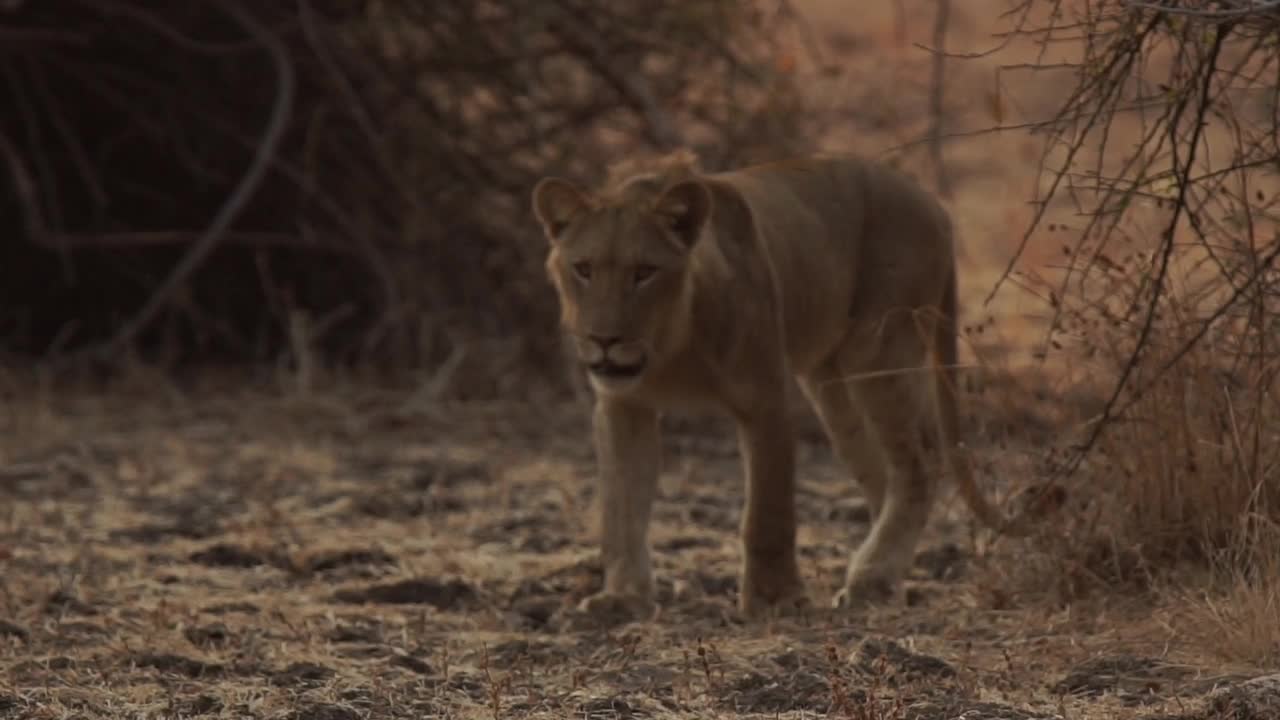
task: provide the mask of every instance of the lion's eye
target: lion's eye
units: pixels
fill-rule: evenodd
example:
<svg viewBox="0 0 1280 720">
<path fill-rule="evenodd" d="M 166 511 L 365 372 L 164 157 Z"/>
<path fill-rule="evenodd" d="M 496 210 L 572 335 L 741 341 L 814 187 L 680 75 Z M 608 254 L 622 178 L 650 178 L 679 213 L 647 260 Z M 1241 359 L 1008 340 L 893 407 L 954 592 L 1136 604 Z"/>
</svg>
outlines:
<svg viewBox="0 0 1280 720">
<path fill-rule="evenodd" d="M 657 271 L 657 267 L 645 264 L 647 265 L 638 265 L 634 270 L 634 282 L 637 284 L 641 284 L 652 278 Z"/>
<path fill-rule="evenodd" d="M 573 273 L 580 279 L 584 281 L 589 280 L 591 276 L 591 263 L 583 261 L 572 264 Z"/>
</svg>

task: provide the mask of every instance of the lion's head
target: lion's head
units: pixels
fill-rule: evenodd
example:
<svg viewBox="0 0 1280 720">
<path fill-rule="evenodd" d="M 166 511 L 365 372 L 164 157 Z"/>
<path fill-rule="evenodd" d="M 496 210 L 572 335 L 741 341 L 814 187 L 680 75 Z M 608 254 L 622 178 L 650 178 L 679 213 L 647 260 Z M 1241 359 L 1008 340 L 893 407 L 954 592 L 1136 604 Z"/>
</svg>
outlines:
<svg viewBox="0 0 1280 720">
<path fill-rule="evenodd" d="M 585 191 L 565 179 L 544 178 L 533 191 L 533 209 L 551 245 L 545 268 L 559 296 L 562 326 L 572 339 L 578 360 L 587 368 L 593 385 L 601 392 L 623 392 L 639 383 L 645 372 L 660 364 L 683 334 L 689 319 L 688 275 L 690 255 L 710 216 L 712 199 L 709 189 L 679 164 L 661 172 L 634 176 L 609 186 L 599 194 Z"/>
</svg>

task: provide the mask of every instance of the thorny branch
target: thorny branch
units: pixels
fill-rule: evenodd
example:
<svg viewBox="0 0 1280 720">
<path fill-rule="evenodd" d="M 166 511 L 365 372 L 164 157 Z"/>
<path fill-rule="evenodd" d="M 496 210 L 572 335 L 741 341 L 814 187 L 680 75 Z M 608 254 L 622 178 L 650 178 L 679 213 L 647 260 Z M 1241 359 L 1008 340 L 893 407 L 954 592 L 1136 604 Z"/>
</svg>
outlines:
<svg viewBox="0 0 1280 720">
<path fill-rule="evenodd" d="M 1182 116 L 1191 100 L 1185 94 L 1175 110 L 1168 126 L 1178 189 L 1172 213 L 1162 237 L 1163 246 L 1144 320 L 1136 340 L 1135 350 L 1121 372 L 1111 395 L 1093 426 L 1091 433 L 1080 447 L 1076 458 L 1082 458 L 1092 447 L 1107 424 L 1114 416 L 1115 406 L 1128 386 L 1128 382 L 1150 337 L 1165 287 L 1175 246 L 1175 234 L 1188 205 L 1188 193 L 1192 190 L 1189 182 L 1201 144 L 1206 115 L 1210 112 L 1211 104 L 1210 94 L 1223 44 L 1230 33 L 1230 27 L 1222 27 L 1215 35 L 1212 45 L 1205 60 L 1198 100 L 1195 104 L 1192 134 L 1187 144 L 1185 161 L 1179 166 L 1177 162 L 1178 148 L 1181 138 L 1177 137 Z"/>
<path fill-rule="evenodd" d="M 1124 333 L 1125 340 L 1116 348 L 1114 384 L 1062 472 L 1072 473 L 1097 446 L 1106 429 L 1123 420 L 1201 343 L 1213 338 L 1235 352 L 1216 356 L 1229 377 L 1246 359 L 1269 353 L 1267 363 L 1280 362 L 1280 348 L 1264 338 L 1280 338 L 1280 280 L 1274 268 L 1280 253 L 1280 194 L 1263 176 L 1280 161 L 1280 92 L 1275 88 L 1280 66 L 1274 38 L 1280 30 L 1280 1 L 1226 0 L 1212 3 L 1087 0 L 1071 16 L 1059 0 L 1024 0 L 1019 9 L 1039 8 L 1049 24 L 1033 28 L 1025 11 L 1012 34 L 1029 37 L 1045 46 L 1064 40 L 1083 44 L 1076 85 L 1054 119 L 1026 124 L 1046 137 L 1047 190 L 1035 200 L 1035 214 L 1001 282 L 1006 279 L 1053 206 L 1068 202 L 1085 221 L 1057 280 L 1032 277 L 1019 284 L 1040 284 L 1055 308 L 1045 347 L 1061 347 L 1057 338 L 1073 337 L 1094 351 L 1099 331 Z M 1163 231 L 1135 251 L 1117 247 L 1135 241 L 1124 222 L 1135 208 L 1153 205 L 1164 213 Z M 1272 378 L 1275 373 L 1258 371 L 1257 378 Z"/>
</svg>

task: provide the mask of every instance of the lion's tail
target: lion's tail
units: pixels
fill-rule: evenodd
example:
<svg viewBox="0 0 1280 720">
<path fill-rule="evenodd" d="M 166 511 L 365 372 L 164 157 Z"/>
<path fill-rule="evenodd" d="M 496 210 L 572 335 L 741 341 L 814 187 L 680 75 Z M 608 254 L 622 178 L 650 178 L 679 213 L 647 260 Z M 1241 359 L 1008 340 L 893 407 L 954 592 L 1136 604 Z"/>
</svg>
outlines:
<svg viewBox="0 0 1280 720">
<path fill-rule="evenodd" d="M 958 488 L 965 502 L 980 521 L 995 532 L 1018 537 L 1029 535 L 1032 529 L 1024 517 L 1011 521 L 991 505 L 976 485 L 967 453 L 962 448 L 959 441 L 958 384 L 958 307 L 956 273 L 953 267 L 949 272 L 940 309 L 942 316 L 935 325 L 935 349 L 941 369 L 936 385 L 942 446 L 954 472 Z"/>
</svg>

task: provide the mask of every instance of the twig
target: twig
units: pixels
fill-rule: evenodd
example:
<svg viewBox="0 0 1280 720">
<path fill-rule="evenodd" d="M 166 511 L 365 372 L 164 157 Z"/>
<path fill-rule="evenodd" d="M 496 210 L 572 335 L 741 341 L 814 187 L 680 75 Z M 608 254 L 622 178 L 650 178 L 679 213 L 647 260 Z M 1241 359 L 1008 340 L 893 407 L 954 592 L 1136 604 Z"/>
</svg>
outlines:
<svg viewBox="0 0 1280 720">
<path fill-rule="evenodd" d="M 1083 142 L 1075 142 L 1068 147 L 1061 171 L 1055 174 L 1042 198 L 1035 203 L 1035 212 L 1017 247 L 982 304 L 989 305 L 1013 271 L 1048 209 L 1050 200 L 1056 193 L 1079 152 L 1083 149 Z M 1078 101 L 1096 84 L 1100 84 L 1114 76 L 1127 73 L 1134 63 L 1134 55 L 1126 52 L 1118 52 L 1098 74 L 1097 80 L 1088 81 L 1073 94 L 1063 108 L 1071 107 Z M 1076 135 L 1080 138 L 1087 137 L 1106 115 L 1108 105 L 1120 91 L 1122 83 L 1113 81 L 1105 89 L 1096 109 L 1084 114 L 1086 118 L 1084 128 Z M 1139 47 L 1146 37 L 1158 24 L 1158 19 L 1153 19 L 1132 39 L 1133 47 Z M 1082 113 L 1064 113 L 1078 117 Z"/>
<path fill-rule="evenodd" d="M 1227 22 L 1247 20 L 1270 13 L 1280 11 L 1280 0 L 1218 0 L 1219 4 L 1233 6 L 1221 9 L 1192 8 L 1138 0 L 1125 0 L 1125 5 L 1130 8 L 1150 10 L 1169 15 L 1175 15 L 1192 19 L 1216 22 Z"/>
<path fill-rule="evenodd" d="M 36 186 L 20 154 L 7 135 L 0 131 L 0 155 L 7 166 L 14 190 L 20 202 L 20 208 L 27 237 L 33 239 L 43 237 L 46 232 L 46 226 L 38 201 Z"/>
</svg>

